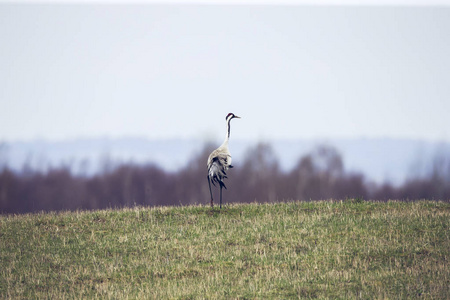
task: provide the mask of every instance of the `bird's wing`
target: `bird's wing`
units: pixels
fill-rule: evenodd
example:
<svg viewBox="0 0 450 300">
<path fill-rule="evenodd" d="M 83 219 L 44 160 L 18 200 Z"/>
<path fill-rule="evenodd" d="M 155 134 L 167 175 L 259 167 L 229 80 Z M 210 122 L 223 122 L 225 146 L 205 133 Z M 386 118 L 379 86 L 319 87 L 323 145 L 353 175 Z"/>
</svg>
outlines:
<svg viewBox="0 0 450 300">
<path fill-rule="evenodd" d="M 227 171 L 231 163 L 231 156 L 230 154 L 223 151 L 219 151 L 219 149 L 216 149 L 216 150 L 212 152 L 208 159 L 208 165 L 207 163 L 208 171 L 210 171 L 213 169 L 215 169 L 224 175 L 226 175 L 226 171 Z"/>
<path fill-rule="evenodd" d="M 208 166 L 214 162 L 216 159 L 220 165 L 226 168 L 231 164 L 231 155 L 228 153 L 223 151 L 219 151 L 219 149 L 215 149 L 211 154 L 208 160 Z"/>
</svg>

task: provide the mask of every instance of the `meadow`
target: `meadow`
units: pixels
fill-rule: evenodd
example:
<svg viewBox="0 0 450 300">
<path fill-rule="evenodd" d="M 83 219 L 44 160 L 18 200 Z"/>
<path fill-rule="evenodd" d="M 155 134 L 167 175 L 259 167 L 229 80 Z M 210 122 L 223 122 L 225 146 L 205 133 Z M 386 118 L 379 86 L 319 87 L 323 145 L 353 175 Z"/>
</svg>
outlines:
<svg viewBox="0 0 450 300">
<path fill-rule="evenodd" d="M 333 299 L 362 298 L 366 299 L 397 298 L 450 299 L 450 203 L 437 201 L 402 202 L 398 201 L 377 202 L 348 199 L 342 201 L 292 202 L 265 204 L 228 204 L 221 210 L 204 206 L 158 207 L 138 207 L 134 208 L 0 216 L 0 298 L 23 299 L 144 299 L 159 299 L 228 298 L 242 299 L 329 298 Z"/>
</svg>

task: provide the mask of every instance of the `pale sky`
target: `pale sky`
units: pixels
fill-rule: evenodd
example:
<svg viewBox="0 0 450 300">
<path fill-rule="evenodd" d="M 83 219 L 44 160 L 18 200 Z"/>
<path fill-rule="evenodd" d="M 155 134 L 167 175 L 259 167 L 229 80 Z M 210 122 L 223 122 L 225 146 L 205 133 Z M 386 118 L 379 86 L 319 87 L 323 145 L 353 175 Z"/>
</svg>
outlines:
<svg viewBox="0 0 450 300">
<path fill-rule="evenodd" d="M 255 5 L 130 5 L 57 4 L 33 5 L 0 4 L 0 142 L 42 138 L 55 140 L 103 136 L 111 137 L 136 136 L 151 138 L 184 138 L 221 139 L 225 134 L 225 115 L 231 111 L 243 118 L 232 122 L 232 136 L 239 139 L 316 138 L 405 138 L 450 141 L 450 7 L 443 1 L 434 1 L 438 6 L 395 6 Z"/>
</svg>

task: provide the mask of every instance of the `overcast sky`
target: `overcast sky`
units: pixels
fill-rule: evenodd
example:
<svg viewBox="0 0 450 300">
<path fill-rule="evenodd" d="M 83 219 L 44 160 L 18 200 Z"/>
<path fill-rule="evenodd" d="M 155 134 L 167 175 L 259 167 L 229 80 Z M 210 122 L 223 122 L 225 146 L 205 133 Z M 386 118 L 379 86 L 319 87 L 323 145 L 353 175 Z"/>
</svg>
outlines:
<svg viewBox="0 0 450 300">
<path fill-rule="evenodd" d="M 450 6 L 342 6 L 212 5 L 59 5 L 53 3 L 42 5 L 0 4 L 0 140 L 9 141 L 43 138 L 54 140 L 103 136 L 113 137 L 138 136 L 153 138 L 184 138 L 221 139 L 225 134 L 225 115 L 231 111 L 243 118 L 232 122 L 232 138 L 250 139 L 303 138 L 405 138 L 450 141 Z"/>
</svg>

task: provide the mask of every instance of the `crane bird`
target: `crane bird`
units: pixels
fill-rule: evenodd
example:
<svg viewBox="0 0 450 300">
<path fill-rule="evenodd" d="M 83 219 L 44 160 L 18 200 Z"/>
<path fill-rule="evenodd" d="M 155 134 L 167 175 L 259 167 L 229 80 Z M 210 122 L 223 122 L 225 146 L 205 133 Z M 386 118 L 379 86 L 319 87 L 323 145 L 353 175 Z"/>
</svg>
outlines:
<svg viewBox="0 0 450 300">
<path fill-rule="evenodd" d="M 226 170 L 233 167 L 231 164 L 232 159 L 228 147 L 228 143 L 230 135 L 230 121 L 234 118 L 241 118 L 230 112 L 226 117 L 227 129 L 226 136 L 224 141 L 221 146 L 212 152 L 209 156 L 207 162 L 208 175 L 207 176 L 208 182 L 211 198 L 211 207 L 213 207 L 213 196 L 211 188 L 211 182 L 215 187 L 218 182 L 220 189 L 220 209 L 222 205 L 222 190 L 223 186 L 226 189 L 223 179 L 227 178 Z"/>
</svg>

